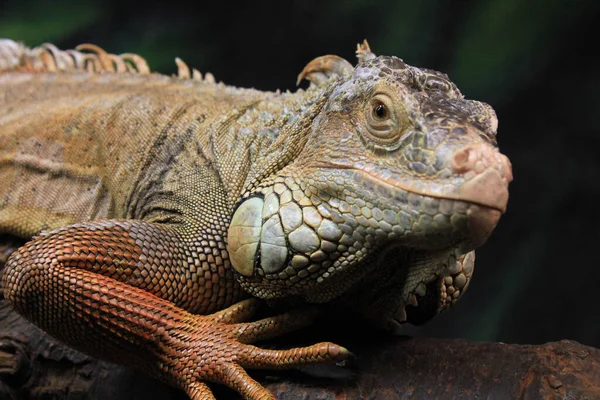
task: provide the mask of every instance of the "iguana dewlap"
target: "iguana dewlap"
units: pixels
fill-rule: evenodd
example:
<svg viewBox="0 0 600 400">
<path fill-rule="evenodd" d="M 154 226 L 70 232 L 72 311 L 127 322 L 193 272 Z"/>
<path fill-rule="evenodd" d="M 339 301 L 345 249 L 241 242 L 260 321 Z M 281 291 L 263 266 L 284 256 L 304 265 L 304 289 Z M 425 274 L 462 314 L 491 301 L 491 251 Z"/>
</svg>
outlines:
<svg viewBox="0 0 600 400">
<path fill-rule="evenodd" d="M 496 140 L 497 119 L 490 105 L 466 99 L 443 73 L 412 67 L 395 57 L 375 56 L 365 44 L 359 46 L 357 67 L 336 56 L 319 57 L 307 65 L 298 78 L 311 81 L 309 89 L 284 93 L 242 89 L 215 83 L 212 75 L 191 71 L 178 59 L 179 77 L 151 74 L 142 58 L 131 54 L 116 56 L 88 44 L 75 51 L 60 51 L 50 44 L 32 50 L 6 39 L 0 42 L 0 232 L 32 239 L 8 258 L 2 280 L 5 297 L 18 312 L 66 344 L 97 357 L 136 367 L 187 392 L 194 399 L 213 398 L 204 381 L 227 384 L 250 400 L 274 397 L 246 374 L 244 368 L 287 368 L 301 364 L 342 361 L 350 355 L 345 348 L 329 343 L 287 350 L 264 350 L 248 344 L 310 324 L 317 310 L 306 305 L 324 303 L 394 331 L 404 322 L 421 323 L 454 303 L 467 287 L 474 266 L 474 249 L 484 243 L 506 208 L 511 171 L 510 161 L 498 151 Z M 258 305 L 256 298 L 294 309 L 282 315 L 247 323 Z"/>
</svg>

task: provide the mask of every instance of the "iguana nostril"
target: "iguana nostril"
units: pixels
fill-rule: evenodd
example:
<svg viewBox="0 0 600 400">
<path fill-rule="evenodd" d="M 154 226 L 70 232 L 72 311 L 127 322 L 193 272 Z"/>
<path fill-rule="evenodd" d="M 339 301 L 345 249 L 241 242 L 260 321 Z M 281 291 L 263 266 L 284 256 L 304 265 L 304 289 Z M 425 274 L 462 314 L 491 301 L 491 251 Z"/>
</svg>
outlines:
<svg viewBox="0 0 600 400">
<path fill-rule="evenodd" d="M 488 144 L 481 144 L 469 145 L 457 150 L 453 153 L 451 161 L 451 167 L 455 173 L 464 174 L 466 179 L 470 180 L 474 175 L 468 173 L 472 171 L 476 175 L 480 175 L 490 168 L 497 170 L 506 185 L 512 181 L 512 167 L 507 157 L 501 154 L 495 149 Z"/>
<path fill-rule="evenodd" d="M 494 147 L 484 143 L 477 143 L 460 148 L 453 153 L 450 164 L 455 173 L 460 174 L 464 180 L 455 193 L 457 199 L 493 208 L 503 213 L 506 209 L 506 204 L 508 200 L 508 184 L 512 178 L 511 168 L 507 158 L 499 153 Z"/>
<path fill-rule="evenodd" d="M 456 151 L 453 155 L 451 167 L 457 173 L 464 173 L 474 168 L 474 163 L 470 161 L 470 157 L 472 160 L 471 154 L 473 150 L 470 146 Z"/>
</svg>

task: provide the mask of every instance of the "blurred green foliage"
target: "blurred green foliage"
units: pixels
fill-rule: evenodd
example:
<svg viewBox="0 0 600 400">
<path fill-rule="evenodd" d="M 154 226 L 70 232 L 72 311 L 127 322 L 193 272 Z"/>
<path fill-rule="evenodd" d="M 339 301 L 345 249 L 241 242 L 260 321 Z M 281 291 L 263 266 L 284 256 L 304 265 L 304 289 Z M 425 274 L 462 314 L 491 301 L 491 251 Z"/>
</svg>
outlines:
<svg viewBox="0 0 600 400">
<path fill-rule="evenodd" d="M 65 40 L 79 31 L 89 27 L 101 19 L 104 11 L 100 3 L 88 0 L 65 2 L 37 1 L 30 3 L 22 2 L 5 3 L 2 7 L 2 13 L 0 17 L 0 37 L 15 38 L 26 43 L 38 43 L 47 41 L 50 36 L 55 41 Z"/>
</svg>

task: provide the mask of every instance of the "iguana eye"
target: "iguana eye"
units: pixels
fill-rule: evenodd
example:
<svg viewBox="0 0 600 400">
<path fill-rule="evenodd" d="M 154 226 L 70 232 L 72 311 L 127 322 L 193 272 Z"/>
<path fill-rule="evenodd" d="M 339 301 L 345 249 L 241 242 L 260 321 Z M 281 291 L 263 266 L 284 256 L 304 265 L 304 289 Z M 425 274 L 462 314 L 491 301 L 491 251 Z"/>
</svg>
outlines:
<svg viewBox="0 0 600 400">
<path fill-rule="evenodd" d="M 373 115 L 375 119 L 380 120 L 384 120 L 388 118 L 389 112 L 386 106 L 382 103 L 376 103 L 373 107 Z"/>
<path fill-rule="evenodd" d="M 399 121 L 399 117 L 394 103 L 388 95 L 380 93 L 372 97 L 368 105 L 367 118 L 367 128 L 373 141 L 378 145 L 386 147 L 395 143 L 396 139 L 401 136 L 402 130 Z"/>
</svg>

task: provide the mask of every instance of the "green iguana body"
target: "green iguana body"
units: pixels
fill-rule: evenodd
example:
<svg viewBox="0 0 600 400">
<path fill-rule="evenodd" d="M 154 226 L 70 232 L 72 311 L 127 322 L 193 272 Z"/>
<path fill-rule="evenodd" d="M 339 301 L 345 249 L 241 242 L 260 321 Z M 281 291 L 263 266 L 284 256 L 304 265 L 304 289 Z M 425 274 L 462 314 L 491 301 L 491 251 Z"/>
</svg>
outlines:
<svg viewBox="0 0 600 400">
<path fill-rule="evenodd" d="M 31 50 L 7 40 L 0 43 L 0 232 L 31 240 L 7 260 L 2 282 L 6 298 L 18 312 L 67 344 L 95 356 L 136 367 L 184 390 L 194 399 L 213 397 L 204 381 L 225 383 L 250 399 L 270 398 L 271 394 L 246 375 L 243 367 L 284 368 L 300 364 L 344 360 L 349 354 L 345 348 L 329 343 L 282 351 L 260 349 L 246 344 L 309 324 L 316 312 L 305 305 L 326 303 L 395 331 L 402 323 L 424 321 L 454 303 L 467 286 L 474 263 L 474 248 L 484 243 L 507 205 L 511 168 L 507 158 L 498 152 L 495 139 L 497 122 L 492 108 L 482 103 L 466 100 L 443 73 L 411 67 L 394 57 L 375 57 L 366 44 L 359 47 L 357 68 L 337 56 L 323 56 L 309 63 L 299 77 L 311 80 L 311 88 L 293 93 L 266 92 L 230 87 L 193 73 L 179 60 L 179 78 L 150 74 L 143 60 L 134 55 L 114 56 L 88 45 L 94 53 L 62 52 L 49 45 Z M 247 295 L 296 310 L 255 322 L 247 322 L 258 303 Z"/>
</svg>

